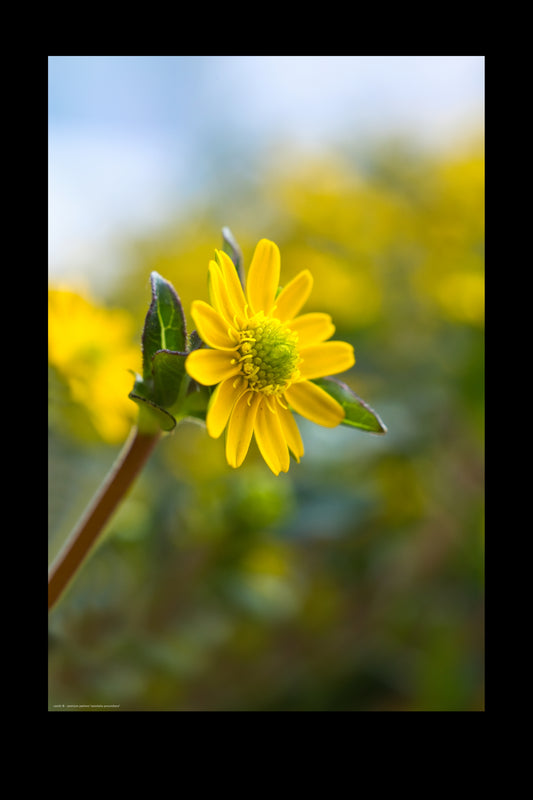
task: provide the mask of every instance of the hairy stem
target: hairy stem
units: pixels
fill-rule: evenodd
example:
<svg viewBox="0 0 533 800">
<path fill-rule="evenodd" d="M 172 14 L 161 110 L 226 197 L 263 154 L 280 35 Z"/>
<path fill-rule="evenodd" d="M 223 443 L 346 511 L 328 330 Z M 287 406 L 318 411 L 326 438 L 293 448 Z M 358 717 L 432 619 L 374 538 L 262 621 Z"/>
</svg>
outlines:
<svg viewBox="0 0 533 800">
<path fill-rule="evenodd" d="M 108 520 L 124 498 L 135 478 L 146 462 L 160 437 L 160 433 L 142 433 L 134 427 L 113 467 L 94 497 L 58 555 L 49 571 L 48 586 L 48 607 L 50 611 L 84 562 Z"/>
</svg>

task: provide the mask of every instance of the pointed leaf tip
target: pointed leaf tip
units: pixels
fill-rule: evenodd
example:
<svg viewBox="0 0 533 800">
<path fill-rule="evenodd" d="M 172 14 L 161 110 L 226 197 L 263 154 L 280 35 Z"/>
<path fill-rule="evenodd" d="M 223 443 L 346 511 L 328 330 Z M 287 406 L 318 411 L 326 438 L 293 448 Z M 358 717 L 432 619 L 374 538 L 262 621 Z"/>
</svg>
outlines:
<svg viewBox="0 0 533 800">
<path fill-rule="evenodd" d="M 387 428 L 377 413 L 349 387 L 347 385 L 336 379 L 330 377 L 312 380 L 316 384 L 322 388 L 342 406 L 345 412 L 345 417 L 341 424 L 377 434 L 386 434 Z"/>
</svg>

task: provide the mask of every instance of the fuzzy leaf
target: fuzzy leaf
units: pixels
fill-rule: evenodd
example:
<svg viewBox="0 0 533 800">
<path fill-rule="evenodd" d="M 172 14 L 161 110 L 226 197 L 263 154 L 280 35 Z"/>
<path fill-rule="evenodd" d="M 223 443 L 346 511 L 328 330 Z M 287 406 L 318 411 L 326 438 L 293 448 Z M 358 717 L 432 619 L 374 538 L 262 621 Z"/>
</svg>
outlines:
<svg viewBox="0 0 533 800">
<path fill-rule="evenodd" d="M 146 385 L 141 377 L 137 375 L 133 390 L 127 396 L 139 406 L 139 419 L 138 428 L 146 432 L 161 429 L 167 432 L 173 430 L 176 425 L 176 421 L 173 416 L 150 398 L 150 392 Z"/>
<path fill-rule="evenodd" d="M 188 381 L 188 377 L 185 371 L 185 361 L 188 354 L 179 352 L 166 350 L 159 350 L 154 355 L 152 359 L 152 369 L 154 392 L 154 398 L 156 402 L 165 408 L 171 408 L 176 402 L 181 393 L 183 381 Z"/>
<path fill-rule="evenodd" d="M 186 333 L 185 320 L 180 300 L 171 284 L 154 271 L 151 275 L 152 299 L 145 321 L 142 338 L 143 364 L 143 376 L 146 383 L 152 381 L 152 361 L 156 353 L 163 350 L 181 352 L 186 351 Z"/>
</svg>

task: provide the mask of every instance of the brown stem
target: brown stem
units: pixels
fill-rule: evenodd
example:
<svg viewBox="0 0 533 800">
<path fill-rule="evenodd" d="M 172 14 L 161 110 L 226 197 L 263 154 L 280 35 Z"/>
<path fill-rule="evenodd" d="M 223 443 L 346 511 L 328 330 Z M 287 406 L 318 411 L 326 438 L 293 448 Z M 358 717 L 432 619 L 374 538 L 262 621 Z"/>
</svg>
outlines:
<svg viewBox="0 0 533 800">
<path fill-rule="evenodd" d="M 147 460 L 160 437 L 160 433 L 141 433 L 134 427 L 121 453 L 104 482 L 95 495 L 76 527 L 72 532 L 50 569 L 48 581 L 48 607 L 50 611 L 81 566 L 105 525 L 126 494 L 137 475 Z"/>
</svg>

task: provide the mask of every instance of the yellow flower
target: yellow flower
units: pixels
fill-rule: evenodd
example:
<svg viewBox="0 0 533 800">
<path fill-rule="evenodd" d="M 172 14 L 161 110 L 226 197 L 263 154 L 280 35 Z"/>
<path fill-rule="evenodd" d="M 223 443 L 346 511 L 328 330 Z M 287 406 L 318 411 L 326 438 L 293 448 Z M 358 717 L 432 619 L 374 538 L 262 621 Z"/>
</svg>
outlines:
<svg viewBox="0 0 533 800">
<path fill-rule="evenodd" d="M 107 442 L 114 444 L 124 440 L 135 421 L 135 406 L 128 397 L 132 383 L 130 368 L 137 366 L 139 354 L 133 338 L 134 326 L 131 316 L 123 309 L 109 309 L 98 305 L 90 299 L 67 288 L 52 287 L 49 291 L 48 305 L 49 319 L 49 362 L 62 376 L 69 388 L 72 401 L 86 408 L 90 418 L 99 435 Z"/>
<path fill-rule="evenodd" d="M 311 380 L 345 371 L 355 363 L 352 345 L 344 342 L 326 342 L 336 331 L 329 314 L 315 312 L 298 315 L 311 293 L 313 279 L 309 270 L 303 270 L 278 293 L 280 270 L 280 254 L 277 245 L 263 238 L 256 247 L 248 273 L 246 295 L 241 285 L 235 266 L 223 251 L 216 251 L 216 259 L 209 263 L 209 295 L 211 303 L 193 301 L 191 313 L 200 336 L 210 349 L 200 348 L 187 357 L 186 368 L 189 375 L 203 385 L 216 385 L 209 404 L 206 421 L 209 435 L 217 439 L 226 428 L 226 457 L 230 467 L 239 467 L 245 459 L 253 435 L 264 459 L 275 475 L 288 471 L 290 463 L 289 448 L 298 462 L 305 451 L 292 410 L 322 426 L 335 427 L 344 419 L 344 411 L 341 405 Z"/>
</svg>

